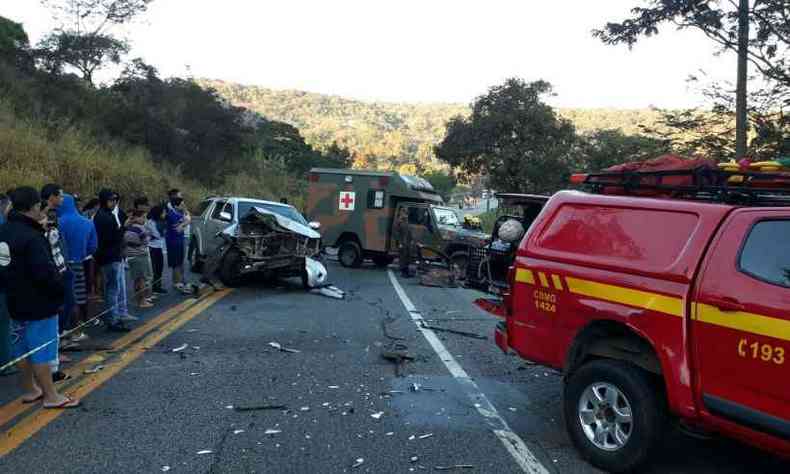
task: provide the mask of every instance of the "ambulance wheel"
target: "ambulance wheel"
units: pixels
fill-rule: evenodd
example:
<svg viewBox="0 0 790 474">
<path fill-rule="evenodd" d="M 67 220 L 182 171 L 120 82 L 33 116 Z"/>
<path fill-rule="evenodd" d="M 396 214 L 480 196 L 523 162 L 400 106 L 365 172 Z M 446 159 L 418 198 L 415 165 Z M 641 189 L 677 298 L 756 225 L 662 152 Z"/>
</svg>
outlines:
<svg viewBox="0 0 790 474">
<path fill-rule="evenodd" d="M 631 364 L 621 361 L 605 359 L 588 362 L 569 377 L 564 388 L 564 412 L 566 427 L 573 443 L 583 457 L 595 466 L 608 472 L 619 473 L 631 472 L 647 461 L 651 449 L 658 444 L 663 433 L 667 418 L 662 389 L 653 375 Z"/>
<path fill-rule="evenodd" d="M 363 262 L 363 254 L 360 245 L 352 241 L 346 241 L 339 247 L 338 256 L 339 260 L 342 266 L 349 268 L 357 268 L 361 266 Z"/>
<path fill-rule="evenodd" d="M 393 263 L 395 258 L 388 255 L 377 255 L 373 257 L 373 261 L 376 266 L 381 267 L 386 267 Z"/>
</svg>

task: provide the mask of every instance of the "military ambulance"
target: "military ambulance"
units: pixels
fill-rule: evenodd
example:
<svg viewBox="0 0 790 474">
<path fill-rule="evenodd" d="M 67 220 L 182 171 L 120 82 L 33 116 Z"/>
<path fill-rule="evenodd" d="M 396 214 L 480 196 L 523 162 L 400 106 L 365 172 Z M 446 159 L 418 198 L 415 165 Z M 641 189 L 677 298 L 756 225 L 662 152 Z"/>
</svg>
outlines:
<svg viewBox="0 0 790 474">
<path fill-rule="evenodd" d="M 426 180 L 418 177 L 401 175 L 397 173 L 359 170 L 315 168 L 310 171 L 306 214 L 310 220 L 320 223 L 324 245 L 337 248 L 339 261 L 344 267 L 359 267 L 365 259 L 371 259 L 377 266 L 386 266 L 393 262 L 397 252 L 393 234 L 394 220 L 402 207 L 407 209 L 410 227 L 414 242 L 442 251 L 461 269 L 465 269 L 468 259 L 470 246 L 478 247 L 485 244 L 487 236 L 481 232 L 465 227 L 456 210 L 444 206 L 442 198 Z"/>
</svg>

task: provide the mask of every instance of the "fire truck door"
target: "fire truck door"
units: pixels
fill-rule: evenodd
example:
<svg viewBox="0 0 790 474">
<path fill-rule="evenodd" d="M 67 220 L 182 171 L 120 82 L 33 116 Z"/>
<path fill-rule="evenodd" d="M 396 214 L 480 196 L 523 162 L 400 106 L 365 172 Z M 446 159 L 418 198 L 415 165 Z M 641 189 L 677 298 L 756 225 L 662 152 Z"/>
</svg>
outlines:
<svg viewBox="0 0 790 474">
<path fill-rule="evenodd" d="M 790 212 L 783 210 L 741 209 L 732 214 L 715 239 L 707 256 L 692 303 L 691 334 L 695 351 L 695 372 L 698 400 L 708 413 L 781 438 L 790 439 Z"/>
</svg>

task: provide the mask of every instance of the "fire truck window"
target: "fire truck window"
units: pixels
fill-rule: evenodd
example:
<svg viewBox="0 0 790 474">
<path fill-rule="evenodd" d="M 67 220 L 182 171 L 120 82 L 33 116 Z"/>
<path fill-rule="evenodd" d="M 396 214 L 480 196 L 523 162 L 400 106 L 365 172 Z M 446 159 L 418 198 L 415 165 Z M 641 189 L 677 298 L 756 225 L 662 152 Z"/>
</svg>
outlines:
<svg viewBox="0 0 790 474">
<path fill-rule="evenodd" d="M 790 220 L 772 220 L 757 223 L 752 229 L 746 241 L 742 250 L 739 263 L 741 271 L 765 282 L 790 288 Z"/>
</svg>

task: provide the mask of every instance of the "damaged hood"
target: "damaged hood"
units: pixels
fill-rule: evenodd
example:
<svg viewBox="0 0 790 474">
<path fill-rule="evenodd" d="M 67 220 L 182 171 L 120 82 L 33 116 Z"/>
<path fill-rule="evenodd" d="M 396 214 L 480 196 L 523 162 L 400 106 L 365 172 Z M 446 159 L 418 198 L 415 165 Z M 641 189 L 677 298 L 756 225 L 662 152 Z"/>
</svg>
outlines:
<svg viewBox="0 0 790 474">
<path fill-rule="evenodd" d="M 267 225 L 274 229 L 279 228 L 283 230 L 298 234 L 311 239 L 318 239 L 321 237 L 319 233 L 307 226 L 278 214 L 259 207 L 253 207 L 247 215 L 241 219 L 248 221 L 257 221 Z"/>
</svg>

